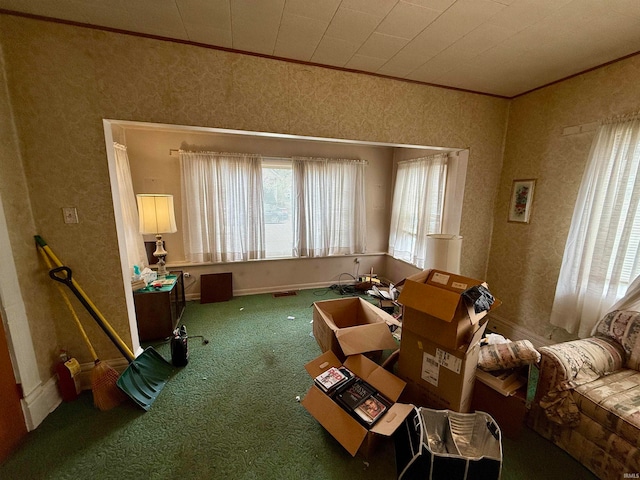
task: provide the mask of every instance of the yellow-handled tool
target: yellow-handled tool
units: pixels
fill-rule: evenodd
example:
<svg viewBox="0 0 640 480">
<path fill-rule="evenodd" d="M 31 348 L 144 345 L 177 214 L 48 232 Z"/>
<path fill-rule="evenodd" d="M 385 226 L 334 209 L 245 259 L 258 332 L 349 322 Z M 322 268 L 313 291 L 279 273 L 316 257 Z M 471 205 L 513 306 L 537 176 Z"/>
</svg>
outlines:
<svg viewBox="0 0 640 480">
<path fill-rule="evenodd" d="M 57 266 L 49 272 L 50 278 L 68 286 L 81 303 L 129 362 L 129 366 L 120 376 L 117 381 L 118 387 L 143 409 L 148 410 L 174 371 L 174 367 L 168 362 L 152 347 L 147 347 L 136 359 L 128 347 L 111 326 L 75 280 L 69 267 L 63 265 L 43 239 L 38 234 L 35 238 L 37 243 Z"/>
<path fill-rule="evenodd" d="M 118 372 L 106 363 L 100 361 L 96 352 L 66 292 L 61 285 L 56 285 L 62 297 L 65 304 L 68 308 L 94 361 L 94 367 L 91 372 L 91 387 L 95 405 L 101 410 L 108 410 L 120 404 L 125 398 L 124 393 L 117 387 Z M 42 256 L 49 270 L 53 268 L 49 257 L 43 248 L 38 245 L 38 249 Z"/>
</svg>

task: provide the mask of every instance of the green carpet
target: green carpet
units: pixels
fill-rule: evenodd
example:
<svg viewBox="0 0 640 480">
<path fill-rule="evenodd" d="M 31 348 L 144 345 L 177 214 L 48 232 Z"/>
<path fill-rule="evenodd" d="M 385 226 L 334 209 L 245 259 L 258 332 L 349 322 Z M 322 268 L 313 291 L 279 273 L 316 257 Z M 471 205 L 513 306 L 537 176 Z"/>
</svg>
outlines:
<svg viewBox="0 0 640 480">
<path fill-rule="evenodd" d="M 21 448 L 0 467 L 0 479 L 244 479 L 392 479 L 397 478 L 393 442 L 383 442 L 373 458 L 351 457 L 295 399 L 303 396 L 312 383 L 303 366 L 322 352 L 311 334 L 312 302 L 339 297 L 335 292 L 324 290 L 301 291 L 297 296 L 274 298 L 268 294 L 234 298 L 228 302 L 210 304 L 188 303 L 183 319 L 190 336 L 202 335 L 210 341 L 205 346 L 199 338 L 189 339 L 189 365 L 177 370 L 147 413 L 129 402 L 104 413 L 92 406 L 92 395 L 85 391 L 77 401 L 61 404 L 35 431 L 30 433 Z M 502 479 L 585 479 L 596 478 L 566 454 L 526 428 L 519 441 L 503 439 L 504 458 Z M 155 346 L 165 358 L 171 359 L 168 343 Z"/>
</svg>

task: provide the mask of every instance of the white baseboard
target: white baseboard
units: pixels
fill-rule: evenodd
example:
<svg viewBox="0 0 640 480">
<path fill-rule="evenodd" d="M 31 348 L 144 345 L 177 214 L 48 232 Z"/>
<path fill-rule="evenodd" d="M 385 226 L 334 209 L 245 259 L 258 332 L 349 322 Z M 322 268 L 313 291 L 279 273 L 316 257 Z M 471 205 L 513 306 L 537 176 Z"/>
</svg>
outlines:
<svg viewBox="0 0 640 480">
<path fill-rule="evenodd" d="M 531 331 L 528 329 L 496 315 L 490 313 L 487 329 L 493 332 L 501 335 L 510 340 L 528 340 L 537 348 L 553 343 L 552 341 Z"/>
<path fill-rule="evenodd" d="M 337 283 L 335 281 L 331 282 L 322 282 L 302 284 L 286 285 L 268 287 L 247 289 L 233 290 L 233 296 L 243 296 L 259 294 L 272 293 L 287 291 L 312 289 L 321 288 L 327 288 Z M 200 293 L 193 293 L 185 295 L 186 301 L 200 300 Z M 352 283 L 347 282 L 343 282 L 342 285 L 347 285 Z"/>
<path fill-rule="evenodd" d="M 36 429 L 49 413 L 53 412 L 63 402 L 58 386 L 57 378 L 54 374 L 49 380 L 35 388 L 32 392 L 21 400 L 22 409 L 27 429 L 29 431 Z M 91 384 L 90 373 L 94 366 L 93 362 L 81 364 L 81 371 L 79 375 L 79 385 L 81 390 L 91 390 Z M 105 361 L 110 366 L 120 373 L 126 369 L 129 364 L 125 358 Z"/>
<path fill-rule="evenodd" d="M 28 432 L 36 429 L 45 418 L 61 404 L 62 398 L 59 392 L 57 384 L 57 379 L 54 375 L 43 385 L 36 387 L 31 393 L 21 400 L 22 408 Z"/>
</svg>

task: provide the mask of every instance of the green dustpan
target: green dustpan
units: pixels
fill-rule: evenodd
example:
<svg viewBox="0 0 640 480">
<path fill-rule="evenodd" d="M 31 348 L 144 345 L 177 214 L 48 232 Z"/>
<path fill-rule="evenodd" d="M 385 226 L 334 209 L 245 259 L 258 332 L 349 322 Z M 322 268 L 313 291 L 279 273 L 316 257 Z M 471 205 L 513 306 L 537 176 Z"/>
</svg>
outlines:
<svg viewBox="0 0 640 480">
<path fill-rule="evenodd" d="M 128 367 L 119 377 L 116 383 L 119 388 L 124 392 L 139 406 L 145 410 L 148 410 L 174 371 L 174 367 L 170 364 L 152 347 L 147 347 L 136 359 L 132 361 Z"/>
</svg>

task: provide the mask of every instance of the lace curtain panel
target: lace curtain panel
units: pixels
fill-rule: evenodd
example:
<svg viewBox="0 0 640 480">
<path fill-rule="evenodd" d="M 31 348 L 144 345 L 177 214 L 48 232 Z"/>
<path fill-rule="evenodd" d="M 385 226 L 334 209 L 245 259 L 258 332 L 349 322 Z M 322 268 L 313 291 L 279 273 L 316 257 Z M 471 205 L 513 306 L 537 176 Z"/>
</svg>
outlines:
<svg viewBox="0 0 640 480">
<path fill-rule="evenodd" d="M 183 237 L 186 259 L 191 262 L 231 262 L 265 258 L 264 224 L 262 178 L 262 163 L 260 155 L 180 151 L 180 157 L 182 184 L 182 206 Z"/>
<path fill-rule="evenodd" d="M 148 264 L 143 236 L 139 233 L 138 224 L 138 215 L 137 204 L 131 177 L 130 165 L 126 147 L 120 144 L 114 142 L 113 146 L 115 155 L 117 180 L 118 186 L 121 210 L 124 224 L 125 242 L 125 246 L 127 253 L 127 261 L 133 275 L 133 265 L 138 265 L 141 269 Z"/>
<path fill-rule="evenodd" d="M 550 319 L 551 324 L 561 327 L 582 338 L 589 336 L 595 323 L 605 315 L 624 294 L 640 272 L 640 209 L 640 117 L 636 114 L 607 121 L 599 127 L 594 138 L 578 195 L 563 258 Z"/>
<path fill-rule="evenodd" d="M 293 257 L 314 257 L 345 254 L 364 253 L 366 246 L 365 173 L 366 162 L 357 160 L 323 159 L 313 158 L 294 158 L 292 162 L 294 199 L 293 203 L 294 217 Z"/>
<path fill-rule="evenodd" d="M 389 254 L 396 258 L 415 265 L 420 268 L 424 268 L 427 255 L 427 235 L 441 233 L 448 158 L 447 154 L 438 154 L 432 156 L 400 162 L 398 164 L 393 199 L 389 243 Z"/>
</svg>

